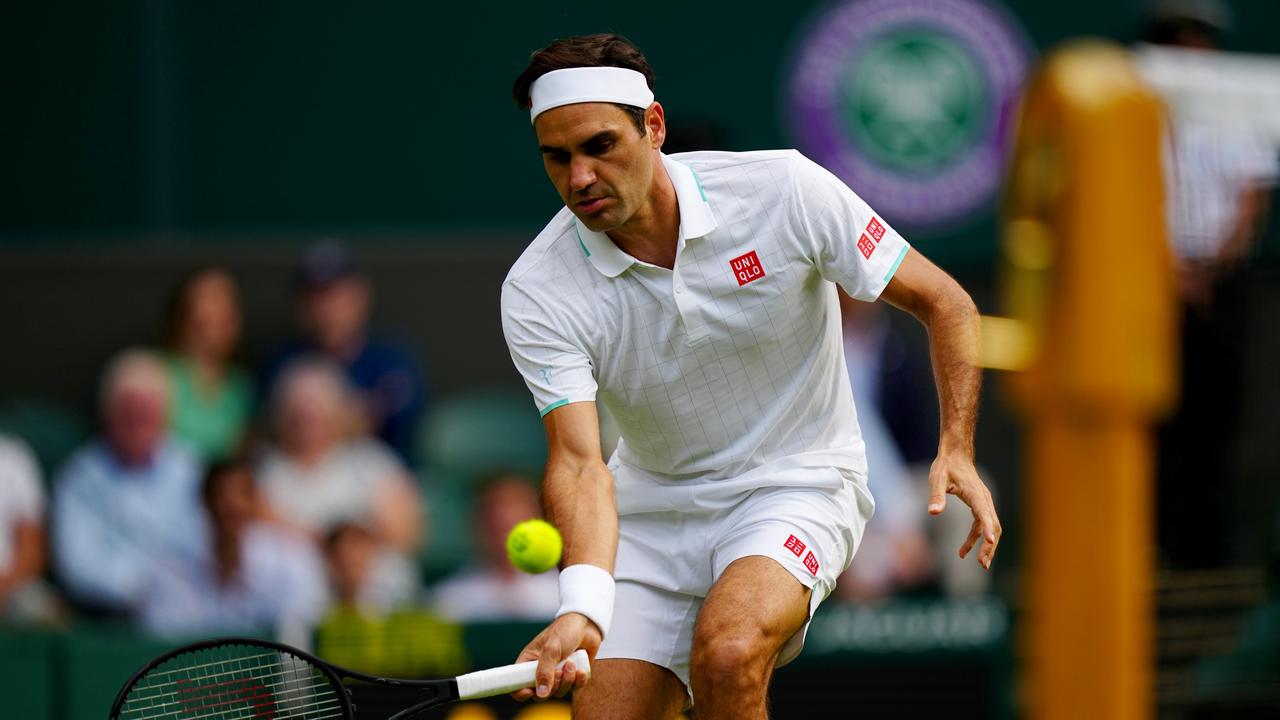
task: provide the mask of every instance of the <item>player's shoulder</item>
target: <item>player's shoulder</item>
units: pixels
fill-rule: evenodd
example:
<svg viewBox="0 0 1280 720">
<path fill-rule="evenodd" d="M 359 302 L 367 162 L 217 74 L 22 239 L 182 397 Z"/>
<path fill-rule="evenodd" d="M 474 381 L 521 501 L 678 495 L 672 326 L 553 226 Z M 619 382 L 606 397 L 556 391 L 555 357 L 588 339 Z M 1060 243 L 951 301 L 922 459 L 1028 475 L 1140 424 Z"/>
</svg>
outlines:
<svg viewBox="0 0 1280 720">
<path fill-rule="evenodd" d="M 722 192 L 737 195 L 748 189 L 754 194 L 772 191 L 780 194 L 785 193 L 794 186 L 793 178 L 808 172 L 815 164 L 798 151 L 791 148 L 739 152 L 717 151 L 697 151 L 673 154 L 671 159 L 692 168 L 700 184 L 709 195 L 714 195 Z"/>
<path fill-rule="evenodd" d="M 544 284 L 555 274 L 551 270 L 562 268 L 567 255 L 572 255 L 567 251 L 577 249 L 576 230 L 573 216 L 567 207 L 563 207 L 535 237 L 513 264 L 504 280 L 504 287 L 511 284 L 528 285 Z"/>
<path fill-rule="evenodd" d="M 770 168 L 778 170 L 789 169 L 799 162 L 808 162 L 799 151 L 792 149 L 773 149 L 741 152 L 731 151 L 694 151 L 671 154 L 670 158 L 690 167 L 701 176 L 732 175 L 737 172 L 761 168 Z"/>
</svg>

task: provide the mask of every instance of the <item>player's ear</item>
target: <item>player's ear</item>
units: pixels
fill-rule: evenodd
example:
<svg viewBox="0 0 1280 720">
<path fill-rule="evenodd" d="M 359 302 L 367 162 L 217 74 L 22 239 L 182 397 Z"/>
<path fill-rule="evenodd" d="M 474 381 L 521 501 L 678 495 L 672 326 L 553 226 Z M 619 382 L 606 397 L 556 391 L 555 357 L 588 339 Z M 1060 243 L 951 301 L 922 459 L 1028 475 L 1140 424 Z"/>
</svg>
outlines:
<svg viewBox="0 0 1280 720">
<path fill-rule="evenodd" d="M 652 149 L 660 149 L 664 142 L 666 131 L 664 110 L 660 103 L 654 102 L 646 109 L 645 116 L 645 125 Z"/>
</svg>

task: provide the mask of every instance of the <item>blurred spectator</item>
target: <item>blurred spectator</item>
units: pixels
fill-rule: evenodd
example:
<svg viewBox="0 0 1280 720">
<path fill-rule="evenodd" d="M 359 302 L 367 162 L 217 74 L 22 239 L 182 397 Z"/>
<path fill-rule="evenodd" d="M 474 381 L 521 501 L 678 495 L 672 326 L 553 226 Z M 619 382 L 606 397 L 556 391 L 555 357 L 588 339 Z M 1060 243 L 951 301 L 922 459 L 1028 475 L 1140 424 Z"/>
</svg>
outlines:
<svg viewBox="0 0 1280 720">
<path fill-rule="evenodd" d="M 410 458 L 417 420 L 425 406 L 426 388 L 420 368 L 410 353 L 385 339 L 372 336 L 368 327 L 372 304 L 372 287 L 357 267 L 349 249 L 333 241 L 312 246 L 302 258 L 296 277 L 297 315 L 302 337 L 284 349 L 269 366 L 265 378 L 268 387 L 273 387 L 280 372 L 289 362 L 304 355 L 318 353 L 328 356 L 345 370 L 350 381 L 358 389 L 368 430 L 389 445 L 406 461 Z"/>
<path fill-rule="evenodd" d="M 167 435 L 170 400 L 167 371 L 162 361 L 150 352 L 131 350 L 119 354 L 107 367 L 101 385 L 102 436 L 80 449 L 61 467 L 54 489 L 53 518 L 53 549 L 58 572 L 68 592 L 86 609 L 113 615 L 132 615 L 142 606 L 154 573 L 174 563 L 180 564 L 194 559 L 208 536 L 198 502 L 199 464 L 187 448 Z"/>
<path fill-rule="evenodd" d="M 240 341 L 242 324 L 237 282 L 226 269 L 206 268 L 193 273 L 178 286 L 170 303 L 167 321 L 167 343 L 170 350 L 169 367 L 172 391 L 171 424 L 174 433 L 205 458 L 215 460 L 228 458 L 240 447 L 253 405 L 252 383 L 246 372 L 230 363 Z"/>
<path fill-rule="evenodd" d="M 385 558 L 379 559 L 378 583 L 397 587 L 413 581 L 417 574 L 409 560 L 418 550 L 422 535 L 423 515 L 421 499 L 410 474 L 394 453 L 381 442 L 360 432 L 354 413 L 353 391 L 341 369 L 325 358 L 303 356 L 284 369 L 273 393 L 272 408 L 277 446 L 268 450 L 259 464 L 259 477 L 273 517 L 281 522 L 304 530 L 319 543 L 337 525 L 350 522 L 367 528 Z"/>
<path fill-rule="evenodd" d="M 339 608 L 353 610 L 364 614 L 381 615 L 411 602 L 417 593 L 417 584 L 396 555 L 387 553 L 379 543 L 374 533 L 360 523 L 344 522 L 334 527 L 324 539 L 324 548 L 332 591 Z"/>
<path fill-rule="evenodd" d="M 1181 410 L 1161 432 L 1159 535 L 1166 562 L 1177 567 L 1211 567 L 1232 561 L 1232 517 L 1237 496 L 1231 465 L 1240 417 L 1251 311 L 1246 270 L 1266 215 L 1270 188 L 1276 180 L 1276 152 L 1246 126 L 1173 116 L 1170 120 L 1170 157 L 1167 170 L 1170 237 L 1183 305 L 1183 381 Z M 1150 43 L 1214 52 L 1230 20 L 1230 9 L 1216 0 L 1169 0 L 1156 4 L 1145 37 Z"/>
<path fill-rule="evenodd" d="M 875 401 L 882 396 L 881 372 L 889 328 L 878 304 L 855 301 L 840 293 L 845 353 L 851 387 L 858 403 L 857 414 L 869 464 L 870 487 L 876 502 L 875 518 L 868 523 L 853 563 L 840 579 L 836 591 L 838 597 L 852 601 L 865 601 L 903 592 L 917 590 L 936 579 L 936 568 L 930 543 L 924 527 L 927 488 L 919 488 Z M 929 436 L 929 426 L 916 426 L 912 431 Z"/>
<path fill-rule="evenodd" d="M 296 626 L 313 626 L 322 615 L 328 599 L 323 565 L 316 548 L 302 536 L 260 521 L 261 500 L 251 468 L 240 464 L 221 463 L 211 466 L 203 478 L 202 499 L 209 520 L 210 536 L 199 557 L 155 574 L 142 614 L 144 623 L 153 632 L 165 634 L 231 633 Z"/>
<path fill-rule="evenodd" d="M 0 435 L 0 620 L 29 620 L 45 616 L 47 590 L 40 581 L 46 566 L 45 539 L 45 497 L 36 460 L 28 447 L 18 439 Z"/>
<path fill-rule="evenodd" d="M 476 545 L 481 554 L 476 565 L 443 580 L 433 593 L 437 607 L 443 617 L 461 622 L 505 620 L 548 620 L 554 617 L 559 605 L 558 581 L 556 571 L 533 575 L 517 571 L 509 562 L 506 552 L 506 539 L 512 528 L 521 521 L 541 516 L 536 489 L 531 481 L 519 475 L 500 475 L 485 484 L 478 494 L 475 507 L 474 526 Z"/>
</svg>

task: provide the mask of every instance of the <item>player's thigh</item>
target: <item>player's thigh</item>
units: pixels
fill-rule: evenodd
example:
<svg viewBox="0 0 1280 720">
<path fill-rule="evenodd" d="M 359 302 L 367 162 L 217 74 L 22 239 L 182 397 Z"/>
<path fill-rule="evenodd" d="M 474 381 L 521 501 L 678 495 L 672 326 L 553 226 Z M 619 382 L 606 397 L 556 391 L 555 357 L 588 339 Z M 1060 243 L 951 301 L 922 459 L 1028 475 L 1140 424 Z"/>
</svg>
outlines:
<svg viewBox="0 0 1280 720">
<path fill-rule="evenodd" d="M 588 685 L 573 694 L 573 717 L 577 720 L 670 720 L 676 717 L 685 704 L 686 694 L 684 685 L 670 670 L 642 660 L 616 659 L 599 659 L 592 665 L 592 676 Z"/>
<path fill-rule="evenodd" d="M 810 590 L 773 558 L 751 554 L 733 561 L 714 584 L 704 602 L 695 625 L 693 649 L 694 675 L 699 671 L 698 664 L 759 662 L 771 669 L 782 646 L 803 627 L 809 618 Z"/>
</svg>

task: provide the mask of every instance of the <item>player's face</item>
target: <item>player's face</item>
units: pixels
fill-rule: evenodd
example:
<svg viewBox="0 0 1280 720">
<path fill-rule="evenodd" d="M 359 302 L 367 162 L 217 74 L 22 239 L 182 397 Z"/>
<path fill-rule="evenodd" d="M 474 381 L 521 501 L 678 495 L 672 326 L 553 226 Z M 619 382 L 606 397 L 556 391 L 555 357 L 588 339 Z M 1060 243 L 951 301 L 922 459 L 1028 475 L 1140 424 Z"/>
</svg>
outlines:
<svg viewBox="0 0 1280 720">
<path fill-rule="evenodd" d="M 653 180 L 654 165 L 661 142 L 649 128 L 641 134 L 626 111 L 610 103 L 578 103 L 548 110 L 537 117 L 535 127 L 546 171 L 566 205 L 588 228 L 598 232 L 606 232 L 622 226 L 645 205 Z"/>
</svg>

